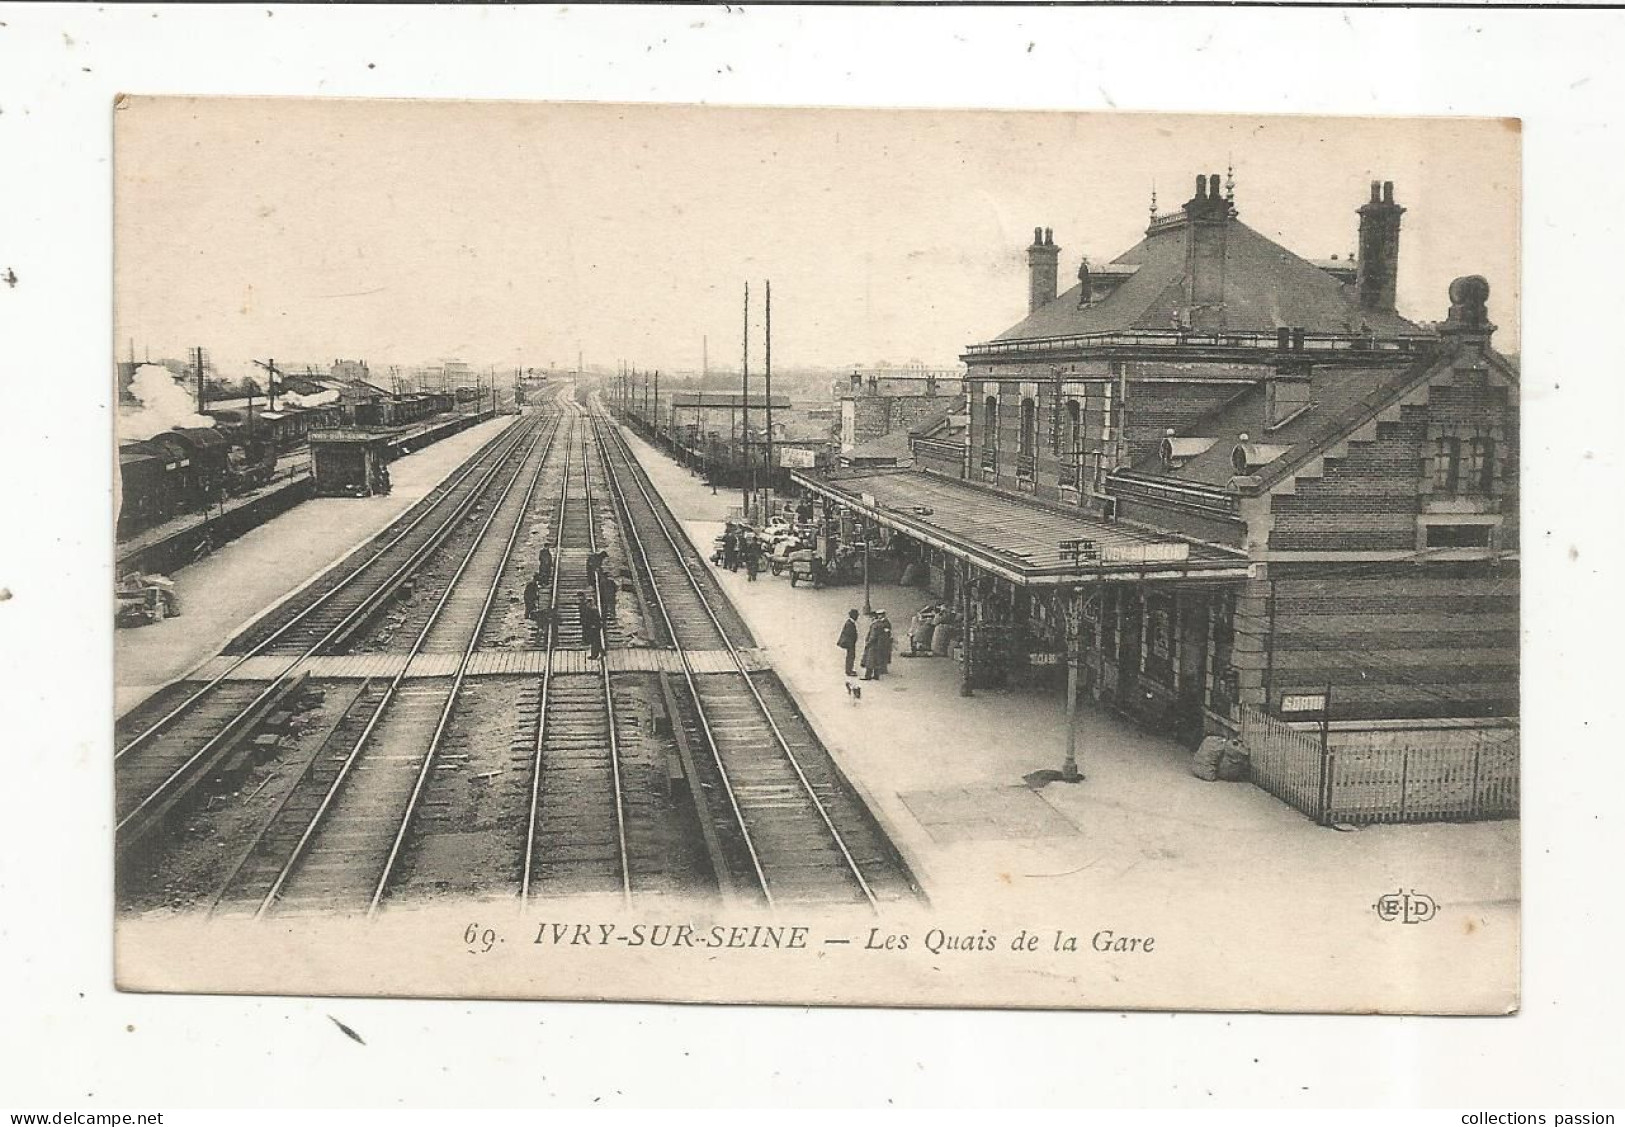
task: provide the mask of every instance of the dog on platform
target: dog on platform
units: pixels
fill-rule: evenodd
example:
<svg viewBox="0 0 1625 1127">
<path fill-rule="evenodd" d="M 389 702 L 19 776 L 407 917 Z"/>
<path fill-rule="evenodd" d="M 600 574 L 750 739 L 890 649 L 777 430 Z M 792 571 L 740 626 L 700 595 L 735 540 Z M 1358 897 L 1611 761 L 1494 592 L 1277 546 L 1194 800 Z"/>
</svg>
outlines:
<svg viewBox="0 0 1625 1127">
<path fill-rule="evenodd" d="M 854 704 L 860 701 L 862 696 L 862 686 L 854 683 L 848 680 L 845 684 L 846 691 Z"/>
</svg>

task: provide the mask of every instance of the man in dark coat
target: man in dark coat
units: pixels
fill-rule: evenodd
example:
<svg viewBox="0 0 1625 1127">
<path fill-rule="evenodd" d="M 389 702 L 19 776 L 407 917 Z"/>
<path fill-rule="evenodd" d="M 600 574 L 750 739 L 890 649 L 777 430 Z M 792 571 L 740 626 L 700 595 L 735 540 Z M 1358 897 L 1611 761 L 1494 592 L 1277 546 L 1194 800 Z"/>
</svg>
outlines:
<svg viewBox="0 0 1625 1127">
<path fill-rule="evenodd" d="M 615 603 L 618 592 L 618 586 L 614 578 L 601 566 L 598 573 L 598 582 L 599 602 L 603 609 L 604 616 L 612 616 L 615 612 Z"/>
<path fill-rule="evenodd" d="M 537 572 L 538 582 L 544 584 L 550 582 L 553 569 L 553 559 L 550 547 L 544 544 L 540 550 L 538 557 L 538 565 Z"/>
<path fill-rule="evenodd" d="M 535 621 L 536 611 L 540 596 L 540 587 L 536 576 L 532 576 L 525 586 L 523 594 L 525 609 L 525 616 L 528 620 Z"/>
<path fill-rule="evenodd" d="M 584 640 L 589 647 L 591 660 L 601 658 L 603 650 L 602 620 L 590 597 L 585 591 L 579 595 L 579 616 Z"/>
<path fill-rule="evenodd" d="M 730 525 L 725 532 L 723 543 L 723 566 L 731 572 L 737 572 L 739 549 L 739 538 L 735 529 Z"/>
<path fill-rule="evenodd" d="M 843 623 L 838 640 L 838 646 L 845 651 L 845 664 L 844 671 L 846 676 L 854 676 L 858 632 L 857 621 L 860 614 L 856 609 L 852 609 Z"/>
</svg>

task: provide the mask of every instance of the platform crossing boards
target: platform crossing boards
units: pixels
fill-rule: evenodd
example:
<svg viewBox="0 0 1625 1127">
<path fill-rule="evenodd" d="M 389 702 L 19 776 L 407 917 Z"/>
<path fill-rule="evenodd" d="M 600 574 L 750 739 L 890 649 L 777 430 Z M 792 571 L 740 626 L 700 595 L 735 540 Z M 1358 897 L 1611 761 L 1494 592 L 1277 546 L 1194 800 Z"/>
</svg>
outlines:
<svg viewBox="0 0 1625 1127">
<path fill-rule="evenodd" d="M 317 680 L 359 680 L 400 675 L 404 665 L 406 679 L 444 677 L 455 674 L 459 654 L 420 654 L 409 659 L 403 654 L 376 653 L 347 655 L 321 655 L 303 658 L 291 669 L 288 657 L 273 655 L 257 656 L 244 661 L 225 655 L 212 659 L 193 674 L 192 679 L 210 680 L 220 676 L 233 681 L 270 681 L 286 673 L 305 673 Z M 473 652 L 464 676 L 481 677 L 542 674 L 550 669 L 546 650 L 488 649 Z M 674 651 L 650 648 L 622 648 L 609 651 L 605 659 L 610 673 L 682 672 L 681 660 Z M 599 667 L 582 649 L 559 649 L 552 654 L 551 672 L 561 674 L 593 672 Z M 737 669 L 726 650 L 689 651 L 690 664 L 696 673 L 723 673 Z M 750 671 L 767 671 L 772 665 L 762 649 L 740 650 Z"/>
</svg>

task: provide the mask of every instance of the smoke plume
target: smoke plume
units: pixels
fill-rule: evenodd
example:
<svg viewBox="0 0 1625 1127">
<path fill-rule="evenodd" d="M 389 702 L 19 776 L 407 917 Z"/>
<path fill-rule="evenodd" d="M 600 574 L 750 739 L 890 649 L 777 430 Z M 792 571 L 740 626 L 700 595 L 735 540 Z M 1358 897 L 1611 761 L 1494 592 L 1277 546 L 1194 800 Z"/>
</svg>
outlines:
<svg viewBox="0 0 1625 1127">
<path fill-rule="evenodd" d="M 122 441 L 142 441 L 175 427 L 211 427 L 216 424 L 212 418 L 197 413 L 193 395 L 167 368 L 158 364 L 143 364 L 136 368 L 130 390 L 139 405 L 120 409 L 118 430 Z"/>
</svg>

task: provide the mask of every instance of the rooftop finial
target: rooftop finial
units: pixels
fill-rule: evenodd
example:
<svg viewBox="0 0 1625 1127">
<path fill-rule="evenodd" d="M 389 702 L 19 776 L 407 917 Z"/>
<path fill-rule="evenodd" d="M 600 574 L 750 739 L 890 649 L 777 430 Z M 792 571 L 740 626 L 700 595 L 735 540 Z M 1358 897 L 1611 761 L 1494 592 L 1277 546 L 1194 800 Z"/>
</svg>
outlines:
<svg viewBox="0 0 1625 1127">
<path fill-rule="evenodd" d="M 1155 180 L 1153 179 L 1151 190 L 1150 204 L 1149 209 L 1150 218 L 1154 220 L 1157 215 L 1157 196 Z"/>
<path fill-rule="evenodd" d="M 1227 171 L 1224 185 L 1225 193 L 1225 197 L 1228 202 L 1234 203 L 1234 191 L 1235 183 L 1233 173 L 1233 159 L 1227 163 Z"/>
</svg>

